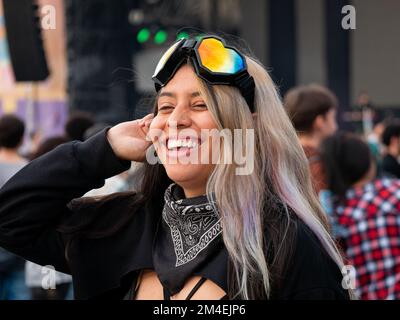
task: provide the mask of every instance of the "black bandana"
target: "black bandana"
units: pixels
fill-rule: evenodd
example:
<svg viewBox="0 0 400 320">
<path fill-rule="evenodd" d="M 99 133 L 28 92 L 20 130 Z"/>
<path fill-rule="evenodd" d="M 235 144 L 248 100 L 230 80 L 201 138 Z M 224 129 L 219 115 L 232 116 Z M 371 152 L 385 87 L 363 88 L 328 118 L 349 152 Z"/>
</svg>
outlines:
<svg viewBox="0 0 400 320">
<path fill-rule="evenodd" d="M 214 203 L 209 202 L 206 195 L 189 198 L 185 198 L 182 190 L 177 184 L 171 184 L 167 189 L 164 196 L 165 202 L 161 220 L 159 224 L 153 246 L 153 259 L 154 267 L 163 286 L 169 291 L 171 295 L 175 294 L 181 290 L 189 276 L 197 273 L 201 273 L 204 266 L 217 258 L 218 253 L 223 247 L 221 222 Z"/>
</svg>

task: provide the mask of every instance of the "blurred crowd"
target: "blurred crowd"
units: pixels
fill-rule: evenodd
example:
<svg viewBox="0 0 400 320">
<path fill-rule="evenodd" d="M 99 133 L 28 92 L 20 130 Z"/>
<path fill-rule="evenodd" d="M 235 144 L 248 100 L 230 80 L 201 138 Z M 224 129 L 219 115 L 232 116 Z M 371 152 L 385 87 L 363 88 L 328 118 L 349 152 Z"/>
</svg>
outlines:
<svg viewBox="0 0 400 320">
<path fill-rule="evenodd" d="M 0 118 L 0 187 L 30 161 L 47 153 L 61 144 L 74 140 L 83 141 L 107 127 L 107 124 L 96 122 L 91 114 L 83 112 L 76 112 L 71 114 L 65 125 L 64 135 L 42 138 L 38 132 L 30 133 L 29 136 L 31 140 L 30 149 L 27 154 L 20 154 L 21 147 L 23 143 L 26 129 L 24 122 L 16 116 L 11 114 L 5 115 Z M 26 261 L 0 247 L 0 300 L 68 300 L 73 299 L 72 277 L 69 275 L 54 271 L 51 266 L 42 266 Z M 134 165 L 132 170 L 107 179 L 103 187 L 89 191 L 85 196 L 96 196 L 134 189 Z M 51 287 L 50 278 L 54 274 L 55 286 Z"/>
<path fill-rule="evenodd" d="M 339 245 L 348 265 L 354 268 L 356 292 L 361 299 L 400 299 L 400 122 L 395 119 L 375 119 L 369 129 L 362 134 L 340 131 L 337 122 L 338 100 L 334 93 L 322 86 L 312 84 L 293 88 L 284 97 L 284 106 L 296 130 L 309 164 L 315 190 L 330 222 L 332 234 Z M 62 143 L 74 140 L 83 141 L 105 128 L 107 124 L 97 123 L 90 114 L 79 112 L 71 115 L 66 124 L 64 135 L 43 139 L 35 133 L 31 135 L 32 147 L 28 154 L 21 155 L 19 151 L 24 138 L 25 124 L 14 115 L 6 115 L 0 118 L 0 187 L 13 175 L 30 161 L 48 152 Z M 26 261 L 0 248 L 0 299 L 73 299 L 71 276 L 56 272 L 56 289 L 43 289 L 43 275 L 47 272 L 42 267 Z M 93 196 L 128 190 L 134 187 L 135 165 L 132 170 L 108 179 L 102 188 L 90 191 L 87 195 Z M 365 110 L 370 111 L 365 103 Z"/>
<path fill-rule="evenodd" d="M 360 299 L 400 299 L 400 163 L 400 123 L 395 119 L 382 119 L 373 117 L 373 111 L 366 102 L 362 107 L 372 120 L 370 126 L 364 126 L 363 134 L 337 131 L 336 114 L 339 105 L 335 94 L 326 88 L 318 85 L 309 85 L 291 89 L 284 97 L 284 104 L 288 114 L 296 130 L 308 160 L 315 190 L 331 224 L 332 232 L 342 251 L 347 264 L 354 268 L 356 293 Z"/>
</svg>

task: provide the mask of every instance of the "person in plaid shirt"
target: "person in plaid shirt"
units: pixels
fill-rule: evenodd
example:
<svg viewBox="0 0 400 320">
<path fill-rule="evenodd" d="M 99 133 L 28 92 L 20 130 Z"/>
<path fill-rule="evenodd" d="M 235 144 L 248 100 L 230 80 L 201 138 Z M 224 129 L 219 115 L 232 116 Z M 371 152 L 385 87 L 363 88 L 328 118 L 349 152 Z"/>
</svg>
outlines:
<svg viewBox="0 0 400 320">
<path fill-rule="evenodd" d="M 367 144 L 355 135 L 348 133 L 339 133 L 324 142 L 322 148 L 322 156 L 327 174 L 328 184 L 333 196 L 333 210 L 331 220 L 337 232 L 335 236 L 339 239 L 349 265 L 354 266 L 356 273 L 356 293 L 360 299 L 400 299 L 400 180 L 386 178 L 380 179 L 375 177 L 376 173 L 376 167 Z"/>
</svg>

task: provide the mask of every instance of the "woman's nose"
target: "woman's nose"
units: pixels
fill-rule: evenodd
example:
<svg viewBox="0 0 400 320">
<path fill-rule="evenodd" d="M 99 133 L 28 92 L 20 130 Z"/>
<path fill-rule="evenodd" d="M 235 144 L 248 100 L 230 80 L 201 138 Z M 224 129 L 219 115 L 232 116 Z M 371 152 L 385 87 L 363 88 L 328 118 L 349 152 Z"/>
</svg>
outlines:
<svg viewBox="0 0 400 320">
<path fill-rule="evenodd" d="M 167 122 L 168 127 L 172 128 L 174 127 L 178 128 L 185 127 L 190 127 L 192 122 L 189 113 L 186 109 L 187 108 L 182 108 L 176 107 L 172 113 L 170 115 Z"/>
</svg>

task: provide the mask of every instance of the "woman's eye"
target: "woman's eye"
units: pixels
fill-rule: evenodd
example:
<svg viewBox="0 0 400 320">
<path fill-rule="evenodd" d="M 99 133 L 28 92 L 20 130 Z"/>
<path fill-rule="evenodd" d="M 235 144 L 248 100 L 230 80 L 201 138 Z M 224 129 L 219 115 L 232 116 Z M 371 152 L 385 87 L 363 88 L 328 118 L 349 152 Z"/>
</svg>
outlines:
<svg viewBox="0 0 400 320">
<path fill-rule="evenodd" d="M 192 106 L 194 107 L 192 108 L 201 109 L 207 109 L 207 106 L 204 104 L 197 104 Z"/>
<path fill-rule="evenodd" d="M 164 106 L 159 107 L 158 111 L 160 112 L 161 111 L 168 111 L 173 109 L 173 106 L 166 105 Z"/>
</svg>

